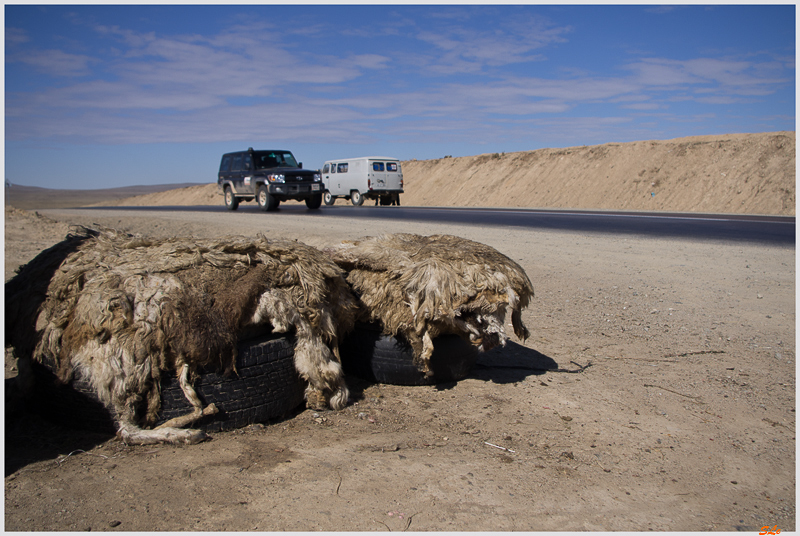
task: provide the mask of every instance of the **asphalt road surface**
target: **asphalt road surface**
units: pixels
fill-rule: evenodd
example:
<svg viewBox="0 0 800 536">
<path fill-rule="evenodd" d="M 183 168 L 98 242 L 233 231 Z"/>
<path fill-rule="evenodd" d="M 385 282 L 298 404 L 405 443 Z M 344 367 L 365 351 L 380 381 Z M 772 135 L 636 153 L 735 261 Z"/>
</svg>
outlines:
<svg viewBox="0 0 800 536">
<path fill-rule="evenodd" d="M 324 206 L 317 210 L 309 210 L 302 204 L 282 204 L 277 213 L 305 214 L 315 218 L 370 218 L 460 223 L 484 226 L 502 226 L 636 235 L 645 236 L 784 244 L 795 244 L 795 217 L 775 216 L 634 212 L 485 208 L 385 207 L 365 206 L 357 207 L 346 205 Z M 225 212 L 225 206 L 103 207 L 93 207 L 106 210 Z M 261 212 L 254 203 L 245 203 L 239 206 L 239 212 Z"/>
</svg>

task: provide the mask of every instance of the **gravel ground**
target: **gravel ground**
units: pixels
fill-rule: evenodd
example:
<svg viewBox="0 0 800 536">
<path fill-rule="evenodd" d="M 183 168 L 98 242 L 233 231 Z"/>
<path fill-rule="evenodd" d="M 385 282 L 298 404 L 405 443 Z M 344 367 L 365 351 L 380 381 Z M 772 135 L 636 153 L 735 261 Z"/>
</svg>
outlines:
<svg viewBox="0 0 800 536">
<path fill-rule="evenodd" d="M 6 419 L 5 529 L 10 530 L 198 530 L 231 531 L 268 530 L 639 531 L 760 530 L 765 526 L 795 531 L 795 248 L 775 246 L 428 223 L 311 218 L 295 211 L 218 213 L 41 209 L 39 214 L 6 209 L 6 278 L 42 249 L 62 239 L 69 225 L 96 223 L 145 235 L 219 236 L 227 234 L 280 236 L 320 246 L 387 232 L 448 233 L 489 244 L 521 264 L 535 285 L 536 297 L 522 316 L 533 336 L 483 355 L 470 376 L 456 384 L 419 387 L 381 385 L 350 379 L 353 401 L 339 413 L 301 410 L 281 421 L 213 435 L 210 441 L 194 446 L 126 447 L 113 438 L 67 430 L 23 413 Z M 6 357 L 6 378 L 16 375 L 15 363 Z"/>
</svg>

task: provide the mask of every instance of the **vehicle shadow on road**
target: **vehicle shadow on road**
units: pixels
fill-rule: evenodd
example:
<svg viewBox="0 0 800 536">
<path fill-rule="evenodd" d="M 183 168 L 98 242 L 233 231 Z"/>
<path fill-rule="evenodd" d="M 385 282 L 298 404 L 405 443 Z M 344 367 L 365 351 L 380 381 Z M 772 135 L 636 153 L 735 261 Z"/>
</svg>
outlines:
<svg viewBox="0 0 800 536">
<path fill-rule="evenodd" d="M 497 347 L 488 352 L 480 354 L 468 378 L 470 378 L 502 384 L 520 382 L 533 375 L 539 376 L 559 368 L 557 362 L 550 357 L 534 349 L 528 348 L 516 343 L 508 341 L 505 347 Z"/>
</svg>

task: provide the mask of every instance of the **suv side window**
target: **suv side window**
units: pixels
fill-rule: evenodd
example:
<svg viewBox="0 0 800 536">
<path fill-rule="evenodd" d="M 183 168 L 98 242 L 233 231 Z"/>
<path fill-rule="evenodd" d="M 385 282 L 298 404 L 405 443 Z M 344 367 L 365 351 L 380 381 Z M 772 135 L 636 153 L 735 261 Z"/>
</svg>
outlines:
<svg viewBox="0 0 800 536">
<path fill-rule="evenodd" d="M 224 172 L 229 171 L 231 162 L 231 156 L 229 155 L 224 155 L 222 159 L 219 171 Z"/>
<path fill-rule="evenodd" d="M 234 155 L 233 160 L 233 165 L 232 163 L 231 171 L 240 171 L 242 168 L 242 153 Z"/>
<path fill-rule="evenodd" d="M 250 171 L 252 167 L 252 160 L 250 154 L 245 154 L 244 157 L 243 161 L 242 168 L 244 171 Z"/>
</svg>

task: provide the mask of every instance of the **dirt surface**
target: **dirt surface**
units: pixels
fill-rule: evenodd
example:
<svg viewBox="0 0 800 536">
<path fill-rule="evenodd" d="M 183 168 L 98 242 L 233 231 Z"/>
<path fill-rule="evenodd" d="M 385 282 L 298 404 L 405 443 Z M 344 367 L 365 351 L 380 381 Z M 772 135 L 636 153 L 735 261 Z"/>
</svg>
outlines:
<svg viewBox="0 0 800 536">
<path fill-rule="evenodd" d="M 234 213 L 44 210 L 39 214 L 6 209 L 6 280 L 16 266 L 62 238 L 70 223 L 96 223 L 150 236 L 180 235 L 202 237 L 263 232 L 320 246 L 386 232 L 449 233 L 489 244 L 521 264 L 535 285 L 536 297 L 522 316 L 533 336 L 483 355 L 467 380 L 433 387 L 403 387 L 348 380 L 353 396 L 347 408 L 338 412 L 298 411 L 282 420 L 218 434 L 200 445 L 129 447 L 112 438 L 64 429 L 24 413 L 6 415 L 5 464 L 5 530 L 165 530 L 264 531 L 347 530 L 552 531 L 577 530 L 639 531 L 760 530 L 764 525 L 795 531 L 795 247 L 789 247 L 408 222 L 334 218 L 326 221 L 286 211 L 267 214 L 244 211 Z M 6 361 L 6 378 L 16 375 L 13 361 Z"/>
<path fill-rule="evenodd" d="M 400 202 L 407 206 L 471 206 L 631 210 L 752 214 L 794 215 L 796 202 L 796 144 L 794 131 L 768 133 L 689 137 L 662 141 L 646 141 L 509 153 L 499 153 L 465 157 L 402 162 L 405 186 Z M 94 201 L 98 205 L 154 206 L 175 205 L 222 205 L 222 197 L 215 183 L 122 199 Z M 209 182 L 215 181 L 214 170 L 209 170 Z"/>
</svg>

